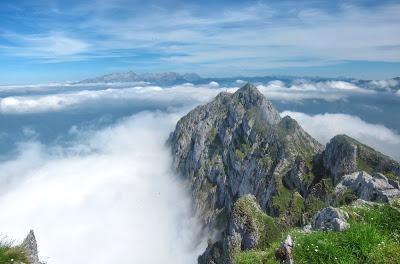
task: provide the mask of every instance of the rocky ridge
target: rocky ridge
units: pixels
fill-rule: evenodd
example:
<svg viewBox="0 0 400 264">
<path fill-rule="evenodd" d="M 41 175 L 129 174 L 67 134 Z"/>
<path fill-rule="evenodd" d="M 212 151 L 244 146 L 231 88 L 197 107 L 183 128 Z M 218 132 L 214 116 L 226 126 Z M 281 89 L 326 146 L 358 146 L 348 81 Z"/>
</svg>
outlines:
<svg viewBox="0 0 400 264">
<path fill-rule="evenodd" d="M 278 225 L 303 225 L 310 222 L 317 211 L 329 205 L 348 203 L 358 198 L 384 202 L 400 196 L 398 185 L 400 170 L 399 163 L 345 135 L 336 136 L 324 147 L 303 130 L 295 120 L 287 116 L 282 118 L 269 101 L 252 84 L 247 84 L 233 94 L 221 93 L 211 102 L 196 108 L 181 119 L 169 139 L 173 157 L 173 166 L 186 182 L 191 191 L 196 209 L 204 223 L 205 228 L 214 232 L 218 229 L 220 236 L 216 242 L 210 243 L 206 251 L 199 259 L 199 263 L 233 263 L 235 251 L 256 248 L 268 242 L 268 236 L 273 236 L 273 232 L 267 232 L 269 228 L 273 228 L 276 223 L 269 218 L 279 219 Z"/>
</svg>

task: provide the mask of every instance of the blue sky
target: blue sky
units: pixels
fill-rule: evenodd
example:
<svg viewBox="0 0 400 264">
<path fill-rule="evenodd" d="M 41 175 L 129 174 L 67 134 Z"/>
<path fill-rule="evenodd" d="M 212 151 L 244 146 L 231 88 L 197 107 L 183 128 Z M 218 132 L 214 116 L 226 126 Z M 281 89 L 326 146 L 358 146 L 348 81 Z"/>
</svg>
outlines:
<svg viewBox="0 0 400 264">
<path fill-rule="evenodd" d="M 162 71 L 196 72 L 204 76 L 263 75 L 278 74 L 282 75 L 343 76 L 372 79 L 389 78 L 400 75 L 400 3 L 396 1 L 248 1 L 216 1 L 143 1 L 113 0 L 73 1 L 49 0 L 2 0 L 0 4 L 0 84 L 44 82 L 75 80 L 110 72 L 132 70 L 137 72 Z"/>
</svg>

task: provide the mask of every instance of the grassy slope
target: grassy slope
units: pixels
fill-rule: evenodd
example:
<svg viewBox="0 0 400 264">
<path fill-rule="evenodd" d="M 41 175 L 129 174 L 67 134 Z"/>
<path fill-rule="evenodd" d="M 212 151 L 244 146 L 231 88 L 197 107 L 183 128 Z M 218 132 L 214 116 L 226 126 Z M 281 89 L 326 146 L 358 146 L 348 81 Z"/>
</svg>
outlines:
<svg viewBox="0 0 400 264">
<path fill-rule="evenodd" d="M 400 212 L 398 208 L 391 207 L 387 205 L 370 208 L 358 208 L 344 207 L 351 215 L 350 223 L 352 227 L 348 230 L 343 232 L 314 232 L 310 234 L 306 234 L 299 230 L 291 230 L 286 232 L 291 234 L 295 241 L 294 256 L 295 263 L 344 263 L 348 264 L 352 263 L 391 264 L 400 263 Z M 236 255 L 236 264 L 253 264 L 280 263 L 275 260 L 274 251 L 279 245 L 282 240 L 273 242 L 270 247 L 259 250 L 254 250 L 240 253 Z"/>
</svg>

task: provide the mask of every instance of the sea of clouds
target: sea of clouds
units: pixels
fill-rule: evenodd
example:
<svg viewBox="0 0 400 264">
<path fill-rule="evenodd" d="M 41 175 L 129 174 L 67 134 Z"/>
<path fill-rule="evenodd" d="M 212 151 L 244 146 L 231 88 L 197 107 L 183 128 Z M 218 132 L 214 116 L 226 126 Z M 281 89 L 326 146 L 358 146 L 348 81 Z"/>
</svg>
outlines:
<svg viewBox="0 0 400 264">
<path fill-rule="evenodd" d="M 234 92 L 244 83 L 239 81 L 232 85 L 222 85 L 215 81 L 204 85 L 187 84 L 164 87 L 147 84 L 62 84 L 19 86 L 0 86 L 0 160 L 0 211 L 5 213 L 0 218 L 0 233 L 21 240 L 30 229 L 34 229 L 38 238 L 40 253 L 43 260 L 53 263 L 122 263 L 195 263 L 198 255 L 204 250 L 206 244 L 198 222 L 192 210 L 190 198 L 178 177 L 170 170 L 171 158 L 165 143 L 177 120 L 195 106 L 209 101 L 221 91 Z M 309 133 L 322 143 L 327 143 L 335 134 L 347 134 L 400 161 L 400 137 L 396 119 L 399 112 L 400 98 L 392 89 L 368 89 L 346 81 L 325 81 L 317 82 L 301 80 L 290 83 L 276 80 L 258 84 L 259 90 L 271 99 L 283 116 L 290 115 Z M 384 83 L 376 83 L 380 88 Z"/>
</svg>

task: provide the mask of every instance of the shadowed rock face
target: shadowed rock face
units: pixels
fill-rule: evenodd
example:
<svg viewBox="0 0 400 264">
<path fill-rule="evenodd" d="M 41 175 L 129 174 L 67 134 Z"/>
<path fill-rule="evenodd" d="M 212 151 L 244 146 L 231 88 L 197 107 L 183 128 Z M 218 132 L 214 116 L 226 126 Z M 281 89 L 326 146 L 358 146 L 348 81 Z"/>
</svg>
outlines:
<svg viewBox="0 0 400 264">
<path fill-rule="evenodd" d="M 185 181 L 191 191 L 195 207 L 203 221 L 204 227 L 214 232 L 219 230 L 221 234 L 219 242 L 210 243 L 206 251 L 199 259 L 199 263 L 232 263 L 234 254 L 237 249 L 254 249 L 260 242 L 255 219 L 251 219 L 255 215 L 243 214 L 244 218 L 239 217 L 235 204 L 246 196 L 246 205 L 254 211 L 258 208 L 262 212 L 279 219 L 285 225 L 298 225 L 311 218 L 315 212 L 336 201 L 335 186 L 342 182 L 344 176 L 359 171 L 366 171 L 370 173 L 380 172 L 388 176 L 386 190 L 392 187 L 398 189 L 396 182 L 400 174 L 399 163 L 349 137 L 343 135 L 334 137 L 325 148 L 302 129 L 296 121 L 288 116 L 281 118 L 270 102 L 250 83 L 233 93 L 221 93 L 210 103 L 197 107 L 179 120 L 168 141 L 173 154 L 173 166 Z M 355 195 L 362 197 L 364 191 L 354 191 Z M 371 189 L 373 193 L 380 185 L 374 184 Z"/>
<path fill-rule="evenodd" d="M 375 172 L 379 172 L 393 176 L 398 178 L 400 175 L 400 164 L 387 156 L 345 135 L 338 135 L 331 139 L 323 153 L 323 165 L 326 174 L 330 174 L 334 181 L 334 183 L 338 183 L 343 175 L 350 174 L 360 170 L 366 171 L 371 174 Z"/>
</svg>

